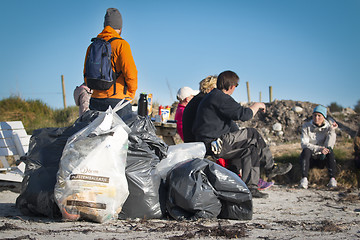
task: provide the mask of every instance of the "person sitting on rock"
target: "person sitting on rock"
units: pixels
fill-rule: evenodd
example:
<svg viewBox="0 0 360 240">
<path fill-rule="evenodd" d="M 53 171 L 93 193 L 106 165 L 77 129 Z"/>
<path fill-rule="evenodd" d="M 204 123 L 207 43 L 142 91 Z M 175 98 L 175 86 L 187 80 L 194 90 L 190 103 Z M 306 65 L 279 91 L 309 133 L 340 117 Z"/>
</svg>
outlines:
<svg viewBox="0 0 360 240">
<path fill-rule="evenodd" d="M 195 136 L 196 141 L 204 142 L 206 148 L 207 154 L 214 155 L 217 159 L 222 158 L 228 160 L 228 169 L 237 174 L 241 173 L 242 178 L 248 187 L 251 193 L 254 198 L 265 198 L 269 195 L 258 190 L 258 185 L 260 177 L 260 162 L 264 157 L 266 162 L 265 169 L 268 174 L 269 178 L 279 175 L 285 174 L 291 170 L 292 166 L 290 163 L 282 165 L 275 165 L 269 148 L 262 137 L 255 128 L 251 128 L 233 129 L 233 122 L 238 120 L 247 121 L 251 119 L 260 110 L 265 112 L 265 104 L 259 102 L 254 104 L 248 108 L 242 106 L 234 100 L 231 96 L 238 84 L 239 78 L 237 74 L 231 71 L 224 71 L 217 77 L 217 88 L 215 88 L 202 99 L 198 107 L 192 131 Z"/>
<path fill-rule="evenodd" d="M 317 166 L 322 168 L 326 165 L 328 169 L 328 173 L 330 178 L 328 185 L 330 187 L 337 187 L 337 182 L 335 178 L 336 170 L 336 161 L 334 155 L 333 149 L 336 141 L 336 135 L 335 130 L 338 126 L 336 122 L 330 122 L 326 120 L 327 114 L 327 108 L 321 105 L 319 105 L 314 108 L 312 116 L 312 120 L 304 123 L 302 127 L 302 131 L 301 142 L 302 152 L 300 156 L 300 163 L 302 174 L 302 178 L 300 182 L 300 187 L 306 189 L 308 188 L 308 172 L 310 167 Z"/>
<path fill-rule="evenodd" d="M 199 93 L 191 99 L 191 100 L 186 106 L 184 110 L 182 120 L 183 128 L 183 132 L 184 142 L 187 143 L 192 142 L 196 142 L 195 136 L 192 132 L 193 125 L 195 120 L 196 116 L 197 109 L 202 99 L 210 92 L 216 87 L 217 81 L 217 75 L 209 75 L 204 79 L 200 81 L 199 86 Z M 272 186 L 275 183 L 271 181 L 268 182 L 260 178 L 258 184 L 258 190 L 264 190 Z M 237 131 L 239 128 L 233 120 L 232 122 L 230 131 Z M 222 162 L 222 160 L 218 160 L 217 162 L 224 167 L 228 167 L 227 161 Z M 266 165 L 266 163 L 263 164 Z"/>
</svg>

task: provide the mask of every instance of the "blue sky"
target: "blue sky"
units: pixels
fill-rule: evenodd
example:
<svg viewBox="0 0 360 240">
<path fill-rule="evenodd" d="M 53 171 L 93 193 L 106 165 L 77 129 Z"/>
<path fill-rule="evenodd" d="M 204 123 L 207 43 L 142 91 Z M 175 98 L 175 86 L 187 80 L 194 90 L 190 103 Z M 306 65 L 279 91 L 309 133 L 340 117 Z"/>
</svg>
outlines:
<svg viewBox="0 0 360 240">
<path fill-rule="evenodd" d="M 273 86 L 273 99 L 306 101 L 326 105 L 335 102 L 344 107 L 353 107 L 360 98 L 360 0 L 270 0 L 174 1 L 138 0 L 126 1 L 104 0 L 100 1 L 84 0 L 41 1 L 37 0 L 0 0 L 0 23 L 2 34 L 0 41 L 0 85 L 0 99 L 15 95 L 28 99 L 39 99 L 53 108 L 63 108 L 63 102 L 60 76 L 64 74 L 67 106 L 75 105 L 72 94 L 75 86 L 82 84 L 84 58 L 90 39 L 102 31 L 105 11 L 109 7 L 118 8 L 123 16 L 123 30 L 122 37 L 129 42 L 138 70 L 138 85 L 137 98 L 141 92 L 153 94 L 154 100 L 166 106 L 176 100 L 176 92 L 182 85 L 198 89 L 198 83 L 207 76 L 217 74 L 225 70 L 235 71 L 240 76 L 240 85 L 233 95 L 236 100 L 242 102 L 247 101 L 246 82 L 249 82 L 251 101 L 259 101 L 260 91 L 264 102 L 269 102 L 269 86 Z"/>
</svg>

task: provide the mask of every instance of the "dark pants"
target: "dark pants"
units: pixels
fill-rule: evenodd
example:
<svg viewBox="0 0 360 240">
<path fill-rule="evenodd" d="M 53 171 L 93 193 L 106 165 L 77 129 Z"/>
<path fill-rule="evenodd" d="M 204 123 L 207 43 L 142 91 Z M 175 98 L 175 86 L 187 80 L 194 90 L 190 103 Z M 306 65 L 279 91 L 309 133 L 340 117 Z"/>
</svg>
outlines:
<svg viewBox="0 0 360 240">
<path fill-rule="evenodd" d="M 113 109 L 122 99 L 102 98 L 91 98 L 90 101 L 90 107 L 89 105 L 90 110 L 105 111 L 111 106 Z M 132 108 L 131 104 L 127 104 L 127 105 L 118 111 L 117 112 L 118 115 L 122 118 L 127 115 L 132 114 Z"/>
<path fill-rule="evenodd" d="M 335 157 L 333 151 L 330 151 L 326 156 L 324 160 L 321 160 L 320 157 L 315 156 L 317 157 L 312 156 L 312 151 L 308 148 L 304 148 L 300 156 L 300 161 L 302 172 L 302 177 L 308 177 L 308 173 L 309 169 L 314 167 L 323 168 L 326 166 L 328 169 L 328 173 L 330 178 L 335 177 L 336 175 L 336 162 Z"/>
<path fill-rule="evenodd" d="M 220 138 L 223 142 L 223 147 L 221 152 L 218 157 L 223 158 L 229 160 L 229 169 L 237 174 L 242 170 L 242 178 L 249 188 L 256 188 L 260 177 L 260 162 L 264 162 L 265 166 L 265 169 L 271 169 L 274 164 L 271 152 L 270 151 L 262 137 L 255 128 L 245 128 L 237 131 L 225 134 Z"/>
</svg>

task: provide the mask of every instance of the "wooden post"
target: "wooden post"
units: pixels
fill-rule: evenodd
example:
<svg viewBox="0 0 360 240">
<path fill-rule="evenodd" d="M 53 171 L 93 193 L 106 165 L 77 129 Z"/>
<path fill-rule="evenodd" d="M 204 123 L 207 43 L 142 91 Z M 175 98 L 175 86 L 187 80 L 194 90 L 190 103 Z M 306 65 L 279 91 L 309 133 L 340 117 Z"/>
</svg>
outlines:
<svg viewBox="0 0 360 240">
<path fill-rule="evenodd" d="M 270 86 L 269 89 L 269 102 L 272 102 L 273 100 L 272 86 Z"/>
<path fill-rule="evenodd" d="M 249 82 L 246 82 L 247 91 L 248 101 L 250 104 L 251 100 L 250 95 Z"/>
<path fill-rule="evenodd" d="M 63 100 L 64 106 L 64 110 L 67 106 L 66 105 L 66 101 L 65 88 L 64 77 L 65 76 L 61 75 L 62 86 Z"/>
<path fill-rule="evenodd" d="M 259 102 L 262 102 L 262 95 L 260 90 L 259 97 Z"/>
</svg>

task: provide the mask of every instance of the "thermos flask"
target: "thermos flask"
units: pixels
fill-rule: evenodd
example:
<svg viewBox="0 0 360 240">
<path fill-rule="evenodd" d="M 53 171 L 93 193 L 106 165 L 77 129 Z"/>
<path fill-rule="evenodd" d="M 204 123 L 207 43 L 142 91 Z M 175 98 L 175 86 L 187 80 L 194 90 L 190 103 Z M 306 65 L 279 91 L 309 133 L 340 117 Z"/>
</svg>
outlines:
<svg viewBox="0 0 360 240">
<path fill-rule="evenodd" d="M 141 93 L 139 98 L 138 105 L 138 115 L 143 116 L 147 116 L 148 114 L 148 107 L 147 94 L 143 93 Z"/>
</svg>

